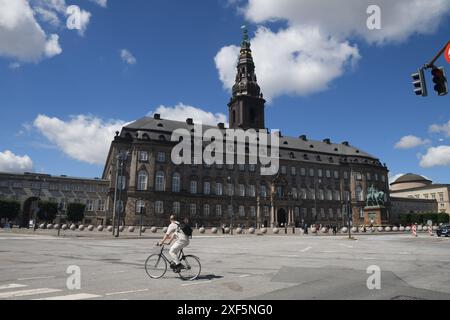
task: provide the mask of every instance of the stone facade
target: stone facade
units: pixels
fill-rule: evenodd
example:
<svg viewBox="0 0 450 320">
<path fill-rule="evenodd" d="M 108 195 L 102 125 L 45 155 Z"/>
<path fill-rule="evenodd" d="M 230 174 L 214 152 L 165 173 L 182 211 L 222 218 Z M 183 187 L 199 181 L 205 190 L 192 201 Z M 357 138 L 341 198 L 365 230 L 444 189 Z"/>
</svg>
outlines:
<svg viewBox="0 0 450 320">
<path fill-rule="evenodd" d="M 108 209 L 107 195 L 109 182 L 101 179 L 94 179 L 80 178 L 34 173 L 17 174 L 9 173 L 0 173 L 0 198 L 19 201 L 21 205 L 20 213 L 14 224 L 27 227 L 30 219 L 34 219 L 39 200 L 47 201 L 51 201 L 62 205 L 61 217 L 63 222 L 65 219 L 65 214 L 68 203 L 76 202 L 86 204 L 85 223 L 101 224 L 105 222 L 106 213 Z"/>
</svg>

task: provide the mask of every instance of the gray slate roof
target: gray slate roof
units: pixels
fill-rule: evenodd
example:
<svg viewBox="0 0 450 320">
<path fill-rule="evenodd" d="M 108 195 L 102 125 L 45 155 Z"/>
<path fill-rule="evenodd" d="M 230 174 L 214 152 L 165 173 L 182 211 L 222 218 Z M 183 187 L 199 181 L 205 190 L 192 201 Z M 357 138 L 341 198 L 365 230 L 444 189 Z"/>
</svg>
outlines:
<svg viewBox="0 0 450 320">
<path fill-rule="evenodd" d="M 327 142 L 307 139 L 306 141 L 300 138 L 282 136 L 280 139 L 280 150 L 293 149 L 293 151 L 311 152 L 318 153 L 324 153 L 337 156 L 348 156 L 369 158 L 378 161 L 378 158 L 353 146 L 340 143 L 332 143 L 328 144 Z M 137 132 L 142 135 L 147 134 L 150 139 L 158 140 L 160 135 L 164 135 L 165 139 L 169 142 L 171 133 L 176 129 L 186 129 L 190 132 L 195 126 L 186 122 L 185 122 L 162 119 L 156 119 L 153 117 L 144 117 L 125 126 L 122 131 L 121 136 L 124 137 L 126 133 L 132 131 Z M 210 128 L 218 128 L 218 126 L 202 125 L 203 131 L 204 131 Z"/>
</svg>

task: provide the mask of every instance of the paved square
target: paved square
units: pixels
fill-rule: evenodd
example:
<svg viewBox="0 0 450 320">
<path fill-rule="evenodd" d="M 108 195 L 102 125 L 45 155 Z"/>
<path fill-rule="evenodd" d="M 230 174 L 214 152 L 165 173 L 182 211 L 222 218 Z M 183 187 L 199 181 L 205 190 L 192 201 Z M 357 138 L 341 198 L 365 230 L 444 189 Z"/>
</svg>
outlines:
<svg viewBox="0 0 450 320">
<path fill-rule="evenodd" d="M 155 246 L 156 236 L 143 239 L 115 239 L 108 237 L 56 237 L 48 235 L 35 235 L 0 232 L 0 299 L 323 299 L 450 299 L 450 239 L 433 237 L 423 234 L 414 239 L 409 235 L 356 235 L 357 240 L 350 240 L 343 236 L 327 236 L 273 235 L 195 236 L 185 253 L 200 256 L 202 267 L 201 277 L 194 281 L 182 281 L 171 270 L 161 279 L 156 280 L 148 278 L 144 269 L 144 261 L 149 254 L 158 250 Z M 368 277 L 367 268 L 372 265 L 380 266 L 381 272 L 381 290 L 368 290 L 366 283 Z M 81 268 L 81 290 L 68 290 L 66 284 L 69 275 L 66 271 L 71 264 Z"/>
</svg>

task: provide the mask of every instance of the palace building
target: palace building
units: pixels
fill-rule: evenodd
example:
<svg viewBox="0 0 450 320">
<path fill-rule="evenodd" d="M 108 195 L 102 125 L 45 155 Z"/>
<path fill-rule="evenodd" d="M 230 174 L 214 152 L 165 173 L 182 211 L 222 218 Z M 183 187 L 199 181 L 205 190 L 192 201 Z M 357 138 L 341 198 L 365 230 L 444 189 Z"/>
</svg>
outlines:
<svg viewBox="0 0 450 320">
<path fill-rule="evenodd" d="M 272 176 L 260 175 L 259 164 L 187 164 L 175 165 L 171 159 L 171 152 L 176 143 L 171 138 L 174 130 L 183 129 L 194 133 L 195 121 L 189 118 L 184 122 L 162 119 L 158 113 L 150 117 L 145 117 L 123 127 L 112 141 L 102 178 L 110 181 L 108 197 L 109 208 L 114 208 L 114 200 L 122 224 L 139 225 L 141 215 L 145 226 L 162 226 L 167 224 L 169 215 L 189 216 L 194 224 L 207 226 L 236 225 L 253 226 L 279 226 L 317 223 L 345 225 L 347 221 L 346 204 L 350 206 L 354 225 L 364 223 L 367 189 L 373 185 L 377 190 L 385 192 L 383 221 L 389 221 L 390 207 L 388 169 L 378 158 L 346 142 L 336 143 L 329 139 L 311 140 L 305 135 L 290 138 L 279 133 L 279 171 Z M 266 129 L 265 118 L 265 101 L 258 84 L 248 35 L 244 33 L 237 69 L 236 80 L 228 106 L 230 129 Z M 220 122 L 216 127 L 203 125 L 203 130 L 215 128 L 225 133 L 226 125 Z M 113 217 L 113 212 L 109 210 L 106 218 L 109 223 Z"/>
</svg>

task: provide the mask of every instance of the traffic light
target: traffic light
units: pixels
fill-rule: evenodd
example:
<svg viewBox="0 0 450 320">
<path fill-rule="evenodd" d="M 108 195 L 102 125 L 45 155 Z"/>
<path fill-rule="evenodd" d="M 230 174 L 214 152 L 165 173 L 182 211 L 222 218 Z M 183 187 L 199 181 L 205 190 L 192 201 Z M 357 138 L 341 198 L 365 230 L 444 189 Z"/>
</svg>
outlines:
<svg viewBox="0 0 450 320">
<path fill-rule="evenodd" d="M 438 94 L 439 96 L 443 96 L 448 94 L 448 86 L 447 79 L 446 79 L 444 67 L 435 67 L 432 69 L 433 81 L 435 84 L 434 89 Z"/>
<path fill-rule="evenodd" d="M 426 97 L 427 95 L 427 90 L 425 78 L 423 69 L 419 69 L 417 73 L 412 74 L 414 90 L 415 94 L 419 96 Z"/>
</svg>

